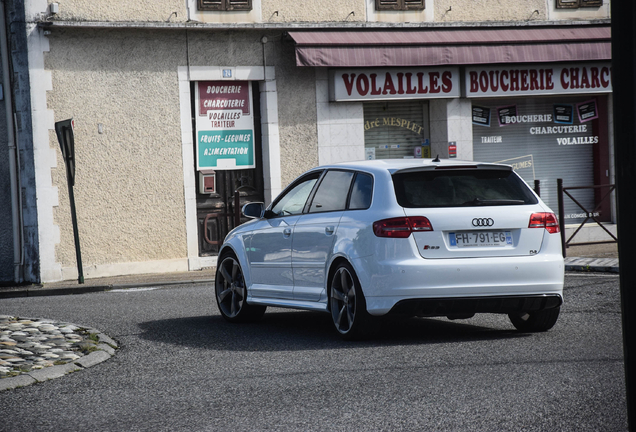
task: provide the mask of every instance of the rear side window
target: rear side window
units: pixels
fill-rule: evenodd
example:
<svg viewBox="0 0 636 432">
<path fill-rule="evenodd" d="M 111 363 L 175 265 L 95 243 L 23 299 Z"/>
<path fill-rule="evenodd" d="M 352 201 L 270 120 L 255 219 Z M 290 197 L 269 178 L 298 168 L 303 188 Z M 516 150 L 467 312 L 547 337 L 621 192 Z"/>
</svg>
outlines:
<svg viewBox="0 0 636 432">
<path fill-rule="evenodd" d="M 492 206 L 499 205 L 517 205 L 534 204 L 538 202 L 536 198 L 525 184 L 513 171 L 505 170 L 470 169 L 456 170 L 438 170 L 397 173 L 393 176 L 394 186 L 398 203 L 403 207 L 411 208 L 432 207 Z"/>
<path fill-rule="evenodd" d="M 371 204 L 373 185 L 373 180 L 372 176 L 366 174 L 358 173 L 355 178 L 351 192 L 351 195 L 349 207 L 350 210 L 360 210 L 369 208 Z"/>
<path fill-rule="evenodd" d="M 319 186 L 311 205 L 309 212 L 311 213 L 344 210 L 345 208 L 353 174 L 352 172 L 330 170 L 326 173 Z"/>
</svg>

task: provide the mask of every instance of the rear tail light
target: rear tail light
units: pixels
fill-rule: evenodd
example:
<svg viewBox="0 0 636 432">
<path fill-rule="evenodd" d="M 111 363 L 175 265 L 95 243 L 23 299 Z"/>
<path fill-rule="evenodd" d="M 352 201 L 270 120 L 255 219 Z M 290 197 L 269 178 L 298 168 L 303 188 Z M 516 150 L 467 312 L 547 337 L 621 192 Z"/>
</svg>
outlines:
<svg viewBox="0 0 636 432">
<path fill-rule="evenodd" d="M 373 227 L 375 235 L 379 237 L 400 238 L 408 238 L 412 232 L 425 231 L 433 231 L 432 225 L 426 217 L 418 216 L 414 217 L 403 217 L 387 219 L 374 222 Z"/>
<path fill-rule="evenodd" d="M 531 215 L 529 224 L 528 228 L 545 228 L 548 232 L 552 234 L 561 232 L 560 231 L 559 225 L 556 217 L 554 213 L 535 213 Z"/>
</svg>

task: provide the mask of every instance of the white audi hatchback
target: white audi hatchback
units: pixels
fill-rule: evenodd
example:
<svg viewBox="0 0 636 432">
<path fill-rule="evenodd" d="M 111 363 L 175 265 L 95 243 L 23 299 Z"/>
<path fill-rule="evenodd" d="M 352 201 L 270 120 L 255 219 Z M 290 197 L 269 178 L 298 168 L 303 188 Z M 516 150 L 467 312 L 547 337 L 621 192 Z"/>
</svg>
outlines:
<svg viewBox="0 0 636 432">
<path fill-rule="evenodd" d="M 268 306 L 324 311 L 331 314 L 336 330 L 347 340 L 363 335 L 372 317 L 390 314 L 426 317 L 470 318 L 476 313 L 507 313 L 513 325 L 521 331 L 546 331 L 556 324 L 562 300 L 564 269 L 558 222 L 555 215 L 509 166 L 456 160 L 404 159 L 366 161 L 317 167 L 300 176 L 266 208 L 262 203 L 249 203 L 243 207 L 244 215 L 253 219 L 229 232 L 219 252 L 215 289 L 219 309 L 224 319 L 234 322 L 260 318 Z"/>
</svg>

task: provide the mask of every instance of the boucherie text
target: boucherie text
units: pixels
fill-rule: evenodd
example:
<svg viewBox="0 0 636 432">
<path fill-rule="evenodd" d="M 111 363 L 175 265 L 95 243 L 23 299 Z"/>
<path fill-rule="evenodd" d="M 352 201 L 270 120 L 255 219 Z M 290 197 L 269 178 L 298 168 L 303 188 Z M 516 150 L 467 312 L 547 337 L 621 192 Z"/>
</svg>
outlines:
<svg viewBox="0 0 636 432">
<path fill-rule="evenodd" d="M 606 93 L 612 91 L 611 74 L 611 68 L 609 64 L 603 63 L 599 64 L 589 64 L 555 65 L 549 64 L 537 66 L 529 65 L 503 65 L 499 67 L 467 68 L 465 74 L 466 93 L 468 97 L 493 96 L 504 96 L 524 94 L 564 94 L 587 93 Z"/>
</svg>

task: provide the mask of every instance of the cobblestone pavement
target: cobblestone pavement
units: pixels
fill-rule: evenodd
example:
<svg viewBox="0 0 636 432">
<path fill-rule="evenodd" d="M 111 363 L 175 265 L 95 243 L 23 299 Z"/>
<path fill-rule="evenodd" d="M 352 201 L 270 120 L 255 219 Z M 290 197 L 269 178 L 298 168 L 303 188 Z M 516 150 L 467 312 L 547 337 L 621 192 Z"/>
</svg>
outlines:
<svg viewBox="0 0 636 432">
<path fill-rule="evenodd" d="M 72 324 L 43 319 L 30 319 L 4 315 L 0 315 L 0 391 L 43 381 L 61 376 L 99 363 L 113 356 L 118 345 L 112 339 L 96 330 Z"/>
</svg>

